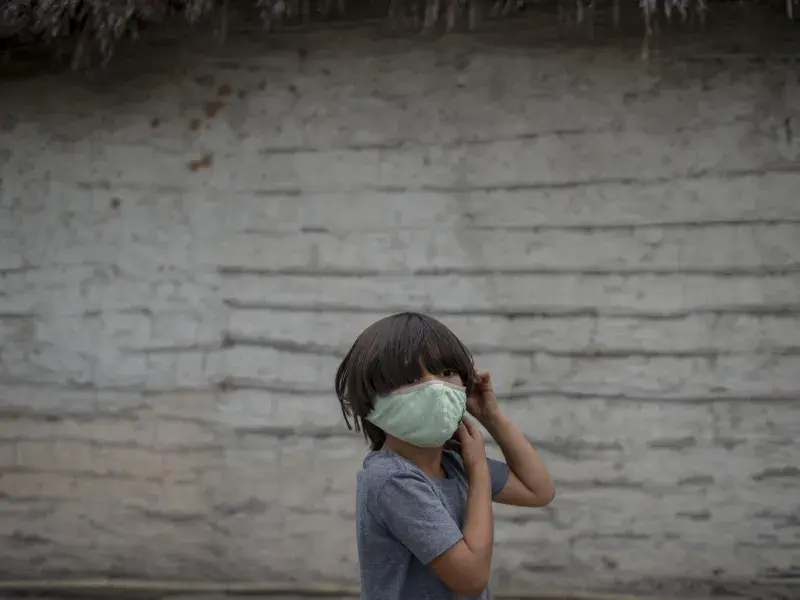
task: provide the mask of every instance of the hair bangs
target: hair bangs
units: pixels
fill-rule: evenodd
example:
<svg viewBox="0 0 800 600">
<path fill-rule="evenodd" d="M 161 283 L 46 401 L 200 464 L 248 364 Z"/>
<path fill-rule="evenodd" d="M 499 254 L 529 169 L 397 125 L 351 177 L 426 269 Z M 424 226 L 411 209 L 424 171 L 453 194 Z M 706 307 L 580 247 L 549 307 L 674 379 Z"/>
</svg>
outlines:
<svg viewBox="0 0 800 600">
<path fill-rule="evenodd" d="M 459 375 L 468 393 L 472 392 L 475 382 L 474 361 L 472 355 L 456 335 L 448 328 L 440 322 L 427 316 L 424 325 L 425 332 L 420 344 L 415 353 L 420 361 L 423 368 L 429 373 L 436 375 L 441 375 L 448 371 L 452 371 Z"/>
</svg>

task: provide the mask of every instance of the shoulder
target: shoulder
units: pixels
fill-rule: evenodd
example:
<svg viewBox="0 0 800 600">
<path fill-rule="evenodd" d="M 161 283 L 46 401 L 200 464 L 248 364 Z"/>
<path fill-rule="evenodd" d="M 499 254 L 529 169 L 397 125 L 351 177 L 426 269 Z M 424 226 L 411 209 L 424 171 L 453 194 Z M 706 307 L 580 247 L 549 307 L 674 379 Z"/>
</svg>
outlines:
<svg viewBox="0 0 800 600">
<path fill-rule="evenodd" d="M 364 491 L 373 494 L 378 494 L 389 484 L 395 484 L 407 481 L 427 481 L 426 476 L 414 465 L 396 454 L 385 451 L 372 451 L 365 457 L 362 470 L 358 474 L 359 487 Z"/>
<path fill-rule="evenodd" d="M 374 515 L 380 514 L 383 505 L 399 501 L 402 496 L 406 501 L 415 496 L 435 495 L 434 488 L 430 481 L 421 470 L 411 463 L 400 457 L 390 452 L 380 451 L 373 451 L 368 454 L 364 461 L 363 468 L 358 475 L 358 495 L 359 503 L 367 508 Z"/>
</svg>

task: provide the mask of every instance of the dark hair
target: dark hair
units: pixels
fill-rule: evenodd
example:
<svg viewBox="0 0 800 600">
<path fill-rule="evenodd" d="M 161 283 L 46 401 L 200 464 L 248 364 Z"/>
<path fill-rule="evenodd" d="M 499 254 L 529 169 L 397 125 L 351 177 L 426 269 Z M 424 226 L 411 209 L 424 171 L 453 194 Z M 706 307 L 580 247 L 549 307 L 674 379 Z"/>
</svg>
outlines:
<svg viewBox="0 0 800 600">
<path fill-rule="evenodd" d="M 472 390 L 475 380 L 473 358 L 462 342 L 444 325 L 432 317 L 412 312 L 405 312 L 383 318 L 366 328 L 357 338 L 337 370 L 335 382 L 336 391 L 348 429 L 362 431 L 374 450 L 380 450 L 386 439 L 386 435 L 380 428 L 365 420 L 372 409 L 376 396 L 387 394 L 398 388 L 419 381 L 425 371 L 438 376 L 446 371 L 453 371 L 459 375 L 468 392 Z M 354 420 L 351 426 L 350 417 Z"/>
</svg>

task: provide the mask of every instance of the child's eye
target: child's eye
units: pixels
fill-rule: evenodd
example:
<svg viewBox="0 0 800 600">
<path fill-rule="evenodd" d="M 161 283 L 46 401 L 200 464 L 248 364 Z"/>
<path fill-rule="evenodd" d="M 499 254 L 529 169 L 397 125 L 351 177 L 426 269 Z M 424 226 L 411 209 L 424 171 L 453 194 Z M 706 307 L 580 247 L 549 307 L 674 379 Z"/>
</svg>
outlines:
<svg viewBox="0 0 800 600">
<path fill-rule="evenodd" d="M 458 375 L 455 371 L 450 369 L 445 369 L 440 375 L 445 378 L 450 378 L 458 376 Z"/>
</svg>

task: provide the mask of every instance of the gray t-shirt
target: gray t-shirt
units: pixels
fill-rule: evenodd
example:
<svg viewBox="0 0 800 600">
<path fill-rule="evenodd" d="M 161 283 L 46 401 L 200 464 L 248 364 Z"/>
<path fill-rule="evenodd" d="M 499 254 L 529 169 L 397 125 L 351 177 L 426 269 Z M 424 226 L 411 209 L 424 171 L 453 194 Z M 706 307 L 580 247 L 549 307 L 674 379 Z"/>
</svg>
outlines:
<svg viewBox="0 0 800 600">
<path fill-rule="evenodd" d="M 462 597 L 453 593 L 428 565 L 432 561 L 460 541 L 465 520 L 468 481 L 461 457 L 456 452 L 444 451 L 442 463 L 446 479 L 431 478 L 410 462 L 387 449 L 367 454 L 357 480 L 357 541 L 361 575 L 361 600 L 455 600 Z M 507 483 L 509 471 L 505 463 L 489 460 L 493 496 L 497 495 Z M 490 595 L 488 589 L 475 598 L 489 600 Z"/>
</svg>

